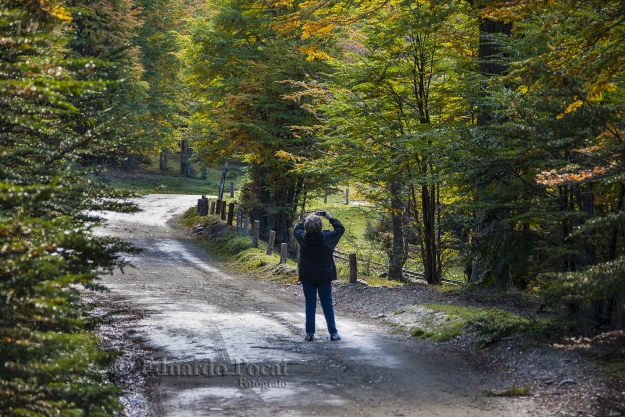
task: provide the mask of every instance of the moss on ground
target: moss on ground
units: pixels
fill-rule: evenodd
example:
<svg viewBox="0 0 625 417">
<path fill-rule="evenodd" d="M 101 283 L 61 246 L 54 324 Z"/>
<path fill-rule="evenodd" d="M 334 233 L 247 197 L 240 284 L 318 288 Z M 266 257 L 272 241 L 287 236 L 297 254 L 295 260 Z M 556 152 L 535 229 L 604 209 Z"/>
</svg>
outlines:
<svg viewBox="0 0 625 417">
<path fill-rule="evenodd" d="M 537 336 L 544 332 L 550 325 L 550 321 L 543 319 L 536 320 L 523 317 L 510 312 L 496 308 L 489 309 L 448 304 L 426 304 L 425 307 L 432 313 L 420 322 L 418 327 L 412 327 L 411 336 L 430 339 L 436 342 L 444 342 L 474 332 L 477 336 L 477 343 L 483 346 L 504 339 L 529 334 Z"/>
</svg>

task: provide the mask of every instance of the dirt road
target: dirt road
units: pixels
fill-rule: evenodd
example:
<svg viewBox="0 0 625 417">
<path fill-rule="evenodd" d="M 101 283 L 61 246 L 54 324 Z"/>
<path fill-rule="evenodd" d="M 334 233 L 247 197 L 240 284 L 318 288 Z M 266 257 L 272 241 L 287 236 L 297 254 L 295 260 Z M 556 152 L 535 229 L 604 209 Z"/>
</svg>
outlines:
<svg viewBox="0 0 625 417">
<path fill-rule="evenodd" d="M 175 226 L 177 216 L 194 204 L 198 196 L 170 195 L 151 195 L 137 201 L 144 211 L 136 214 L 104 213 L 108 220 L 97 232 L 121 237 L 144 249 L 143 253 L 131 259 L 136 268 L 103 278 L 103 283 L 112 290 L 112 296 L 126 301 L 147 314 L 133 325 L 152 353 L 145 359 L 143 370 L 151 384 L 150 407 L 152 414 L 158 416 L 203 416 L 224 415 L 247 416 L 469 416 L 477 417 L 535 415 L 527 409 L 525 400 L 488 397 L 483 394 L 492 381 L 458 357 L 441 353 L 435 344 L 391 334 L 387 328 L 338 316 L 337 325 L 343 341 L 329 342 L 321 313 L 317 317 L 317 341 L 304 342 L 303 298 L 300 286 L 291 286 L 288 299 L 276 290 L 275 284 L 230 275 L 218 269 L 184 232 Z"/>
</svg>

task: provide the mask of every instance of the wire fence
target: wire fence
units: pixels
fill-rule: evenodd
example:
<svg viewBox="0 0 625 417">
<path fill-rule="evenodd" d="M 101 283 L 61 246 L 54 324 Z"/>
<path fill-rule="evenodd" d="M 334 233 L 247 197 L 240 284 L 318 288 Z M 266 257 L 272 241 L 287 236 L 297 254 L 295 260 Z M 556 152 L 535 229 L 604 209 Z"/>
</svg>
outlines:
<svg viewBox="0 0 625 417">
<path fill-rule="evenodd" d="M 370 260 L 366 261 L 366 266 L 369 271 L 373 270 L 378 271 L 382 274 L 388 271 L 388 265 L 386 264 Z M 425 275 L 421 272 L 405 269 L 402 270 L 403 275 L 414 280 L 425 280 Z M 333 257 L 341 262 L 349 263 L 349 259 L 347 255 L 343 252 L 335 249 Z M 444 278 L 440 281 L 454 285 L 459 285 L 465 283 L 464 281 L 448 279 Z"/>
</svg>

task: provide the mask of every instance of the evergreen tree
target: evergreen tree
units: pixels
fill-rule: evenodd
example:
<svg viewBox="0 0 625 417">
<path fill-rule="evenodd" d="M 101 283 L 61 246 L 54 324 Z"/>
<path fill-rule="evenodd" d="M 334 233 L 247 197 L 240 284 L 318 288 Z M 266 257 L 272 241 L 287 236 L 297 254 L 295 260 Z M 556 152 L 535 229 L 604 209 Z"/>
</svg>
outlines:
<svg viewBox="0 0 625 417">
<path fill-rule="evenodd" d="M 102 144 L 108 152 L 102 152 L 100 156 L 121 163 L 126 169 L 136 164 L 142 155 L 153 153 L 153 139 L 146 132 L 147 97 L 149 86 L 142 78 L 144 70 L 141 63 L 141 50 L 137 45 L 137 36 L 140 26 L 139 14 L 131 0 L 71 0 L 66 3 L 73 14 L 72 25 L 76 36 L 67 44 L 70 49 L 69 57 L 89 60 L 91 70 L 83 72 L 81 80 L 96 82 L 108 82 L 105 90 L 92 90 L 76 98 L 75 104 L 88 117 L 74 127 L 77 132 L 84 133 L 90 131 L 102 139 Z M 90 156 L 85 155 L 85 160 L 91 162 L 106 162 L 104 161 L 92 161 Z"/>
<path fill-rule="evenodd" d="M 503 283 L 511 282 L 523 287 L 542 282 L 548 301 L 564 301 L 573 313 L 589 312 L 595 323 L 622 326 L 623 296 L 622 264 L 623 246 L 619 234 L 622 227 L 622 188 L 623 168 L 618 157 L 622 151 L 623 91 L 621 57 L 618 52 L 623 38 L 623 9 L 603 1 L 602 9 L 591 3 L 540 5 L 527 5 L 513 37 L 502 43 L 510 71 L 506 76 L 492 77 L 483 87 L 489 93 L 475 102 L 490 110 L 500 123 L 472 128 L 466 142 L 465 184 L 483 183 L 482 206 L 492 213 L 498 213 L 500 228 L 488 238 L 474 241 L 481 260 L 494 270 L 505 260 Z M 483 218 L 482 225 L 493 219 Z"/>
<path fill-rule="evenodd" d="M 125 265 L 118 252 L 133 251 L 128 245 L 114 239 L 91 236 L 85 222 L 85 209 L 131 209 L 128 205 L 117 203 L 122 195 L 92 183 L 86 171 L 78 169 L 77 163 L 83 155 L 96 155 L 101 146 L 93 131 L 78 132 L 73 128 L 79 123 L 87 123 L 74 102 L 75 98 L 104 88 L 104 83 L 95 80 L 82 81 L 93 68 L 89 60 L 66 60 L 62 55 L 67 39 L 71 36 L 69 11 L 59 1 L 0 1 L 0 108 L 0 237 L 2 244 L 0 255 L 0 414 L 8 416 L 73 414 L 108 415 L 118 412 L 117 388 L 107 380 L 105 371 L 112 357 L 98 350 L 94 337 L 84 331 L 87 324 L 85 311 L 80 306 L 77 285 L 96 287 L 97 274 Z"/>
</svg>

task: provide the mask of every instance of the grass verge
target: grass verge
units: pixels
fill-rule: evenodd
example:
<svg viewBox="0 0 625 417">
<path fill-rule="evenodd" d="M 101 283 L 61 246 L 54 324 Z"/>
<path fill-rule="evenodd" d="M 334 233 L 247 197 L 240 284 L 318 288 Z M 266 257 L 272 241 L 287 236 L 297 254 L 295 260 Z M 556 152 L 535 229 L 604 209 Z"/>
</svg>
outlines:
<svg viewBox="0 0 625 417">
<path fill-rule="evenodd" d="M 548 334 L 548 328 L 552 325 L 551 321 L 544 319 L 531 319 L 517 315 L 511 312 L 495 308 L 489 309 L 446 304 L 426 304 L 425 306 L 431 313 L 422 320 L 417 327 L 413 327 L 410 332 L 412 336 L 430 339 L 436 342 L 444 342 L 469 333 L 475 333 L 477 337 L 477 345 L 484 346 L 505 339 L 527 334 L 531 334 L 535 336 L 540 336 Z"/>
<path fill-rule="evenodd" d="M 266 255 L 267 243 L 261 241 L 258 248 L 252 248 L 252 236 L 245 236 L 236 232 L 235 228 L 224 223 L 216 217 L 210 216 L 201 217 L 196 214 L 196 208 L 191 208 L 180 218 L 180 223 L 183 227 L 190 228 L 200 225 L 204 229 L 199 235 L 198 244 L 202 247 L 217 261 L 227 269 L 241 273 L 251 274 L 255 277 L 281 281 L 293 284 L 297 283 L 297 271 L 295 262 L 287 258 L 287 264 L 280 264 L 280 256 L 274 251 L 271 255 Z"/>
</svg>

